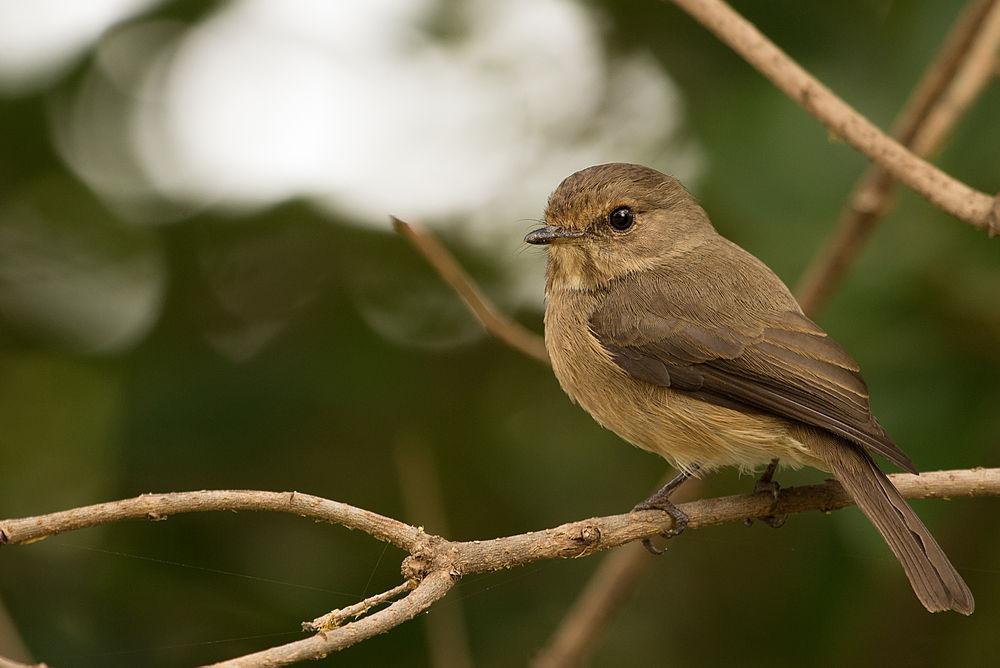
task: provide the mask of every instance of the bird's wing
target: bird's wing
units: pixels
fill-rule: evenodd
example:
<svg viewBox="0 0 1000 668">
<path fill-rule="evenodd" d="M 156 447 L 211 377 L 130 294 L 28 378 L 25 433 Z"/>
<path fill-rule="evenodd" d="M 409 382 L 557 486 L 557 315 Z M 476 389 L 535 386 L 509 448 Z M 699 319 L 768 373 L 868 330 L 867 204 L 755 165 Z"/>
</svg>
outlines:
<svg viewBox="0 0 1000 668">
<path fill-rule="evenodd" d="M 912 462 L 892 441 L 871 413 L 867 387 L 860 374 L 858 364 L 816 324 L 802 314 L 789 294 L 787 303 L 754 299 L 752 285 L 742 292 L 725 285 L 713 286 L 712 281 L 649 271 L 611 288 L 589 322 L 594 334 L 621 368 L 639 380 L 685 392 L 709 402 L 736 408 L 752 408 L 820 428 L 884 456 L 908 471 L 917 472 Z"/>
</svg>

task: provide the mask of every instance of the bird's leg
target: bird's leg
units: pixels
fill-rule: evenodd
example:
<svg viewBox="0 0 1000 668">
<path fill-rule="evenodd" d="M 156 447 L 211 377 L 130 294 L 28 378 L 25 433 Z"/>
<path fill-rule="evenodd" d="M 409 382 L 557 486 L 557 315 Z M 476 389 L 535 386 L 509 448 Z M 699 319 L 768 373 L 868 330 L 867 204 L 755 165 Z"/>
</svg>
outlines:
<svg viewBox="0 0 1000 668">
<path fill-rule="evenodd" d="M 779 460 L 778 458 L 774 458 L 770 462 L 764 472 L 755 484 L 754 490 L 754 494 L 765 492 L 770 493 L 773 498 L 772 509 L 779 499 L 781 487 L 779 483 L 773 479 Z M 769 515 L 759 519 L 772 528 L 778 528 L 784 525 L 788 515 Z M 751 525 L 753 520 L 748 518 L 745 523 L 748 527 Z"/>
<path fill-rule="evenodd" d="M 645 500 L 634 506 L 631 512 L 647 510 L 661 510 L 667 513 L 674 521 L 673 527 L 667 532 L 660 535 L 668 539 L 681 534 L 688 524 L 688 516 L 669 500 L 669 496 L 689 478 L 699 468 L 695 464 L 690 469 L 681 471 L 669 481 Z M 649 538 L 643 538 L 642 543 L 646 550 L 655 555 L 662 554 L 662 550 L 655 547 Z"/>
</svg>

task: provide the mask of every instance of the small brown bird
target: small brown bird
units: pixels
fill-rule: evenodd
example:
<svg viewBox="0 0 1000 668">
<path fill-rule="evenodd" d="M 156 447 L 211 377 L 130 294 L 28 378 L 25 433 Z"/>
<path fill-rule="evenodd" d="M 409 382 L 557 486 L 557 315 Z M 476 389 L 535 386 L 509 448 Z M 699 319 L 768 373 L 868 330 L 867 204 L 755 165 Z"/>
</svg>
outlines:
<svg viewBox="0 0 1000 668">
<path fill-rule="evenodd" d="M 832 473 L 887 542 L 902 565 L 920 602 L 931 612 L 951 610 L 970 615 L 974 608 L 973 595 L 930 533 L 872 458 L 877 453 L 910 472 L 917 470 L 871 414 L 868 391 L 855 361 L 803 312 L 783 282 L 758 259 L 718 234 L 703 209 L 676 179 L 640 165 L 614 163 L 587 168 L 566 178 L 549 198 L 543 227 L 526 235 L 525 242 L 548 245 L 545 326 L 545 342 L 560 386 L 601 424 L 636 446 L 663 456 L 681 473 L 636 509 L 658 508 L 672 514 L 678 532 L 687 520 L 669 501 L 670 492 L 691 475 L 730 465 L 747 472 L 767 465 L 764 482 L 769 484 L 777 461 L 792 468 L 806 465 Z"/>
</svg>

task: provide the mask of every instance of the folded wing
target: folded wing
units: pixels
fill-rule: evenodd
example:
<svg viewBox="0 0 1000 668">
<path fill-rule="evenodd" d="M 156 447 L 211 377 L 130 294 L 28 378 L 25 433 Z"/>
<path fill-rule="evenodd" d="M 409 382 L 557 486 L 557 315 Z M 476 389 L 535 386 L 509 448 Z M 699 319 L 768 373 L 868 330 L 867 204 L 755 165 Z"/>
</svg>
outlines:
<svg viewBox="0 0 1000 668">
<path fill-rule="evenodd" d="M 669 276 L 650 272 L 633 280 L 641 281 L 643 298 L 637 303 L 635 285 L 615 285 L 590 321 L 592 331 L 620 367 L 638 380 L 686 392 L 706 401 L 735 408 L 748 407 L 821 428 L 884 456 L 907 471 L 916 471 L 912 462 L 894 443 L 871 413 L 868 390 L 855 361 L 817 325 L 803 315 L 789 295 L 790 304 L 775 307 L 726 290 L 707 292 L 702 284 L 695 291 Z"/>
</svg>

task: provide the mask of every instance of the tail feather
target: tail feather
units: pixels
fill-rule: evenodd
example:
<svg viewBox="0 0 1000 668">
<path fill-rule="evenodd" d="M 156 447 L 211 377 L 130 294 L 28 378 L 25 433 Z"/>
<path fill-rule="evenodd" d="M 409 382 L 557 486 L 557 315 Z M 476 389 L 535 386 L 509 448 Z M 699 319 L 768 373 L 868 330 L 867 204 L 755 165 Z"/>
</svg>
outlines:
<svg viewBox="0 0 1000 668">
<path fill-rule="evenodd" d="M 908 505 L 899 492 L 868 454 L 851 445 L 831 440 L 816 448 L 817 444 L 811 444 L 828 463 L 833 474 L 883 537 L 901 564 L 919 601 L 931 612 L 953 610 L 969 616 L 976 607 L 972 593 L 927 528 Z"/>
</svg>

